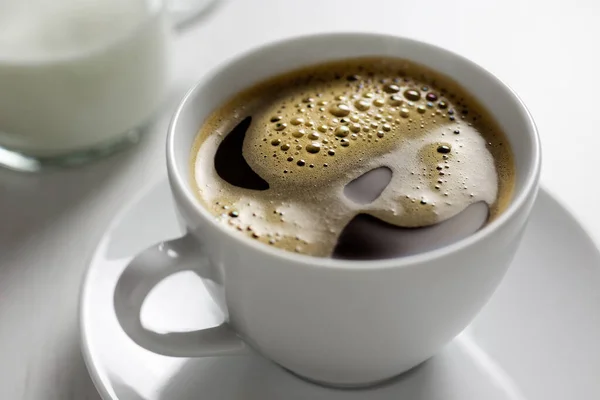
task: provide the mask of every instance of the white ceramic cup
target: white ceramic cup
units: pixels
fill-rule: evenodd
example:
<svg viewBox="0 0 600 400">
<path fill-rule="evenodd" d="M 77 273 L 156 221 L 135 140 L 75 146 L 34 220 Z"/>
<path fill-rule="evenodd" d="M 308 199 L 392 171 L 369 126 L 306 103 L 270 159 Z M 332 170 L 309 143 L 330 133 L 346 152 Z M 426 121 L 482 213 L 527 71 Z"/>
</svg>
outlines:
<svg viewBox="0 0 600 400">
<path fill-rule="evenodd" d="M 249 346 L 292 372 L 317 382 L 340 386 L 359 386 L 373 384 L 404 372 L 429 358 L 463 329 L 486 303 L 502 279 L 515 253 L 537 193 L 541 158 L 539 140 L 533 120 L 517 95 L 493 75 L 467 59 L 438 47 L 405 38 L 377 34 L 343 33 L 300 37 L 263 46 L 225 63 L 209 74 L 186 95 L 173 118 L 168 135 L 167 152 L 169 180 L 181 220 L 188 232 L 184 237 L 156 245 L 136 256 L 121 276 L 114 295 L 117 317 L 124 331 L 139 345 L 154 352 L 171 356 L 199 357 L 242 353 Z M 374 261 L 355 261 L 305 256 L 270 247 L 234 232 L 217 221 L 197 200 L 191 186 L 190 163 L 192 143 L 207 116 L 228 99 L 243 89 L 269 77 L 303 66 L 332 60 L 364 56 L 389 56 L 409 59 L 450 76 L 478 98 L 503 127 L 514 151 L 516 166 L 516 186 L 512 202 L 499 218 L 467 238 L 446 247 L 412 256 Z M 161 334 L 147 330 L 140 322 L 140 308 L 148 292 L 165 277 L 181 270 L 192 270 L 202 277 L 209 291 L 226 316 L 226 322 L 218 327 L 192 332 Z"/>
</svg>

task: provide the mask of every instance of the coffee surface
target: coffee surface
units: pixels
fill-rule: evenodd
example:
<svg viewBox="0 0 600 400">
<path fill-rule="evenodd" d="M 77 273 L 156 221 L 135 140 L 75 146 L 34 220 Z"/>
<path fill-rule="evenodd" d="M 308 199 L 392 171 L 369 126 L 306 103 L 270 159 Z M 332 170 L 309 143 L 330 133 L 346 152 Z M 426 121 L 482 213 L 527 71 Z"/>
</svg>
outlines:
<svg viewBox="0 0 600 400">
<path fill-rule="evenodd" d="M 287 250 L 317 256 L 348 258 L 387 258 L 425 251 L 453 242 L 474 232 L 501 212 L 510 200 L 514 184 L 513 156 L 508 142 L 499 127 L 479 103 L 455 82 L 425 67 L 402 59 L 371 58 L 340 61 L 309 67 L 270 79 L 240 93 L 210 115 L 198 134 L 192 152 L 192 173 L 199 200 L 220 222 L 262 242 Z"/>
</svg>

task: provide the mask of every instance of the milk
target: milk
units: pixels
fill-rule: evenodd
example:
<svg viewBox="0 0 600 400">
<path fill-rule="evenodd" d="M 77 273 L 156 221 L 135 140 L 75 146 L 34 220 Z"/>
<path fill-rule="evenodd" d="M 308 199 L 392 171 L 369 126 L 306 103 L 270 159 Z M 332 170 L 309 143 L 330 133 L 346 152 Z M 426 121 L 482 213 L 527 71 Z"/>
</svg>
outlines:
<svg viewBox="0 0 600 400">
<path fill-rule="evenodd" d="M 35 156 L 53 156 L 94 147 L 110 141 L 148 121 L 161 103 L 167 87 L 170 31 L 159 3 L 148 0 L 0 0 L 0 146 Z"/>
</svg>

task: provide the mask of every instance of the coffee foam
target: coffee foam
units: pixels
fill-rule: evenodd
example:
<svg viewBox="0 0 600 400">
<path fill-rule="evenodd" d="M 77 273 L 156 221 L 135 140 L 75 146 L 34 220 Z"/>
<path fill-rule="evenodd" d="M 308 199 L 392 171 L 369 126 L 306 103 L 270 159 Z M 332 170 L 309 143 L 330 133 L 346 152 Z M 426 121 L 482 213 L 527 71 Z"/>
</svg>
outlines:
<svg viewBox="0 0 600 400">
<path fill-rule="evenodd" d="M 399 227 L 419 227 L 432 225 L 455 216 L 471 204 L 484 201 L 490 208 L 490 219 L 495 218 L 506 206 L 512 193 L 514 170 L 511 149 L 500 129 L 478 103 L 454 82 L 424 67 L 403 60 L 378 58 L 349 60 L 311 67 L 271 79 L 241 93 L 210 116 L 198 135 L 193 151 L 195 184 L 201 201 L 219 220 L 261 241 L 289 250 L 317 256 L 330 256 L 342 230 L 358 213 L 366 213 Z M 252 122 L 245 135 L 242 153 L 249 166 L 270 185 L 268 190 L 260 191 L 239 188 L 222 180 L 214 166 L 214 154 L 225 136 L 240 120 L 252 115 Z M 366 204 L 355 203 L 344 195 L 345 186 L 368 171 L 387 166 L 392 172 L 391 181 L 373 202 Z"/>
</svg>

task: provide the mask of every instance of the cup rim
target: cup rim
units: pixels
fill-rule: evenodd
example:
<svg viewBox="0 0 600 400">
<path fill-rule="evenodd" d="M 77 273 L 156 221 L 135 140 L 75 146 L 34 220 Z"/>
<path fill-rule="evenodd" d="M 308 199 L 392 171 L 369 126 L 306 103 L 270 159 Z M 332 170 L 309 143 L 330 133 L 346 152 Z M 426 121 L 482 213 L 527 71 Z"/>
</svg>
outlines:
<svg viewBox="0 0 600 400">
<path fill-rule="evenodd" d="M 494 74 L 464 56 L 436 45 L 398 35 L 372 32 L 347 31 L 343 32 L 319 33 L 292 36 L 255 46 L 220 63 L 206 74 L 189 89 L 180 102 L 170 122 L 167 138 L 167 166 L 170 183 L 179 189 L 183 202 L 205 220 L 210 228 L 218 230 L 237 244 L 282 260 L 311 267 L 336 269 L 371 270 L 406 267 L 439 259 L 467 248 L 489 237 L 508 223 L 527 203 L 531 196 L 535 196 L 538 187 L 541 167 L 541 145 L 537 127 L 530 112 L 522 100 L 513 89 Z M 175 150 L 178 123 L 186 105 L 212 78 L 229 65 L 241 62 L 252 54 L 272 48 L 280 47 L 293 42 L 345 36 L 349 38 L 354 37 L 369 37 L 406 41 L 452 57 L 481 70 L 507 90 L 513 97 L 518 106 L 525 114 L 529 126 L 528 135 L 532 141 L 531 168 L 525 179 L 522 190 L 511 201 L 508 207 L 494 220 L 473 234 L 467 237 L 445 246 L 413 255 L 374 260 L 335 259 L 330 257 L 321 257 L 299 254 L 278 248 L 269 246 L 242 235 L 238 235 L 216 220 L 208 211 L 203 208 L 193 192 L 190 184 L 186 180 L 176 161 Z"/>
</svg>

